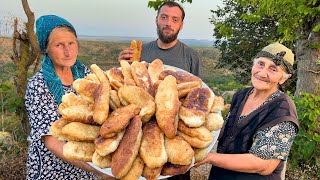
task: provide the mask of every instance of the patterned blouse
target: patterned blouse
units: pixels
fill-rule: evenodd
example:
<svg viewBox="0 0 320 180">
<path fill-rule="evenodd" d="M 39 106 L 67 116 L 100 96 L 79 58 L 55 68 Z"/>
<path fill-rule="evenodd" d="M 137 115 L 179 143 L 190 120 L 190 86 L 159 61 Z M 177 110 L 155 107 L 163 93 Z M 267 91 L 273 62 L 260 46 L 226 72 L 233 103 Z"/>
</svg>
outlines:
<svg viewBox="0 0 320 180">
<path fill-rule="evenodd" d="M 49 129 L 52 123 L 58 119 L 59 119 L 60 115 L 58 112 L 58 105 L 55 101 L 53 96 L 45 84 L 42 69 L 29 80 L 26 92 L 25 100 L 26 107 L 28 114 L 30 123 L 31 131 L 28 137 L 29 145 L 27 163 L 27 175 L 26 179 L 37 179 L 41 180 L 46 179 L 90 179 L 96 179 L 97 177 L 92 173 L 85 171 L 66 162 L 61 160 L 53 154 L 45 147 L 44 142 L 41 137 L 44 136 L 49 135 Z M 75 92 L 71 86 L 64 86 L 63 90 L 67 93 L 68 92 Z M 89 68 L 86 67 L 85 74 L 91 73 L 90 72 Z"/>
<path fill-rule="evenodd" d="M 252 146 L 249 151 L 249 153 L 253 154 L 263 159 L 277 159 L 286 160 L 289 154 L 290 149 L 294 139 L 297 133 L 297 129 L 294 123 L 288 121 L 282 122 L 274 126 L 270 127 L 257 131 L 253 138 L 253 142 Z M 256 109 L 256 110 L 263 106 L 275 98 L 280 96 L 284 92 L 278 90 Z M 239 116 L 238 124 L 242 119 L 247 116 Z"/>
</svg>

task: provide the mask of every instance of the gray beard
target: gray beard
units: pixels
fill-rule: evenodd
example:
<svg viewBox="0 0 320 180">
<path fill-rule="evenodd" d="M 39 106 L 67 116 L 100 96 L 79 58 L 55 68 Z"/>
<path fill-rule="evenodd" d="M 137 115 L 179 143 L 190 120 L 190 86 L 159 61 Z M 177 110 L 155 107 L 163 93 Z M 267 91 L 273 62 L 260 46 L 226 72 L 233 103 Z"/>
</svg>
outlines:
<svg viewBox="0 0 320 180">
<path fill-rule="evenodd" d="M 179 30 L 177 33 L 170 36 L 165 36 L 162 29 L 161 30 L 157 24 L 157 33 L 160 40 L 164 43 L 170 43 L 176 40 L 178 36 L 179 32 Z"/>
</svg>

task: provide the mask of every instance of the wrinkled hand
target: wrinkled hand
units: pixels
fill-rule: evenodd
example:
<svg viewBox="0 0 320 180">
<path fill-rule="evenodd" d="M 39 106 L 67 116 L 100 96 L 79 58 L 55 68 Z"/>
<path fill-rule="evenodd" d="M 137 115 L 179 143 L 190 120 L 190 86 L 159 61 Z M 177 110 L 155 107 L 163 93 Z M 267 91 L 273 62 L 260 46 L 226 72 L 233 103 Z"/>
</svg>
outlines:
<svg viewBox="0 0 320 180">
<path fill-rule="evenodd" d="M 133 55 L 134 49 L 130 47 L 128 48 L 127 48 L 123 50 L 119 53 L 118 60 L 118 61 L 123 60 L 131 60 L 129 59 L 133 57 Z"/>
<path fill-rule="evenodd" d="M 203 160 L 196 163 L 193 167 L 197 168 L 198 167 L 204 164 L 211 164 L 214 154 L 215 153 L 208 153 L 208 156 L 204 159 Z"/>
</svg>

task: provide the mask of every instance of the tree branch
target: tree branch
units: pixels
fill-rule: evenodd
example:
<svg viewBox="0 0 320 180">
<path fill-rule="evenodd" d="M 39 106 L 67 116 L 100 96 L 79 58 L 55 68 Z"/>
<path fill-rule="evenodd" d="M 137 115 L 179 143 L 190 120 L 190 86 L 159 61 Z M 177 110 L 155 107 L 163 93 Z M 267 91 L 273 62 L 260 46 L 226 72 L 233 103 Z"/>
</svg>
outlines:
<svg viewBox="0 0 320 180">
<path fill-rule="evenodd" d="M 305 71 L 310 72 L 316 74 L 320 74 L 320 71 L 308 70 Z"/>
</svg>

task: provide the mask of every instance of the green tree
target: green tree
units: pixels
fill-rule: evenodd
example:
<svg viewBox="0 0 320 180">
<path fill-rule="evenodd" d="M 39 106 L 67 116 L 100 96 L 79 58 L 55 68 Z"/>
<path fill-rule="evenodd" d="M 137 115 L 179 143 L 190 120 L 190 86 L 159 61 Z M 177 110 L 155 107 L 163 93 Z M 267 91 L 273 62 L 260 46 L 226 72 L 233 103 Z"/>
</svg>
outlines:
<svg viewBox="0 0 320 180">
<path fill-rule="evenodd" d="M 244 7 L 255 7 L 254 12 L 246 12 L 239 17 L 250 22 L 261 22 L 264 18 L 273 17 L 278 23 L 276 30 L 280 35 L 280 36 L 277 40 L 284 43 L 294 43 L 294 49 L 296 57 L 297 67 L 297 82 L 295 96 L 299 95 L 301 91 L 305 91 L 309 93 L 320 95 L 319 91 L 320 85 L 320 7 L 320 0 L 240 0 L 236 0 Z"/>
<path fill-rule="evenodd" d="M 163 2 L 170 1 L 180 1 L 182 3 L 189 2 L 187 3 L 192 3 L 192 0 L 157 0 L 153 1 L 149 1 L 148 3 L 148 7 L 153 8 L 156 10 L 158 10 L 158 8 Z"/>
<path fill-rule="evenodd" d="M 243 19 L 239 18 L 242 14 L 254 12 L 255 8 L 251 6 L 243 7 L 241 4 L 234 0 L 224 0 L 224 6 L 220 7 L 216 10 L 211 10 L 212 14 L 211 23 L 215 25 L 214 32 L 215 40 L 213 45 L 221 50 L 221 58 L 217 66 L 232 70 L 237 81 L 244 84 L 248 83 L 250 79 L 250 70 L 252 66 L 252 59 L 256 54 L 260 50 L 271 41 L 279 37 L 276 31 L 277 25 L 275 18 L 271 17 L 262 18 L 260 22 L 249 22 Z"/>
</svg>

